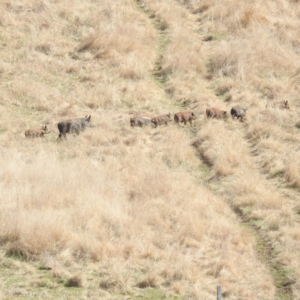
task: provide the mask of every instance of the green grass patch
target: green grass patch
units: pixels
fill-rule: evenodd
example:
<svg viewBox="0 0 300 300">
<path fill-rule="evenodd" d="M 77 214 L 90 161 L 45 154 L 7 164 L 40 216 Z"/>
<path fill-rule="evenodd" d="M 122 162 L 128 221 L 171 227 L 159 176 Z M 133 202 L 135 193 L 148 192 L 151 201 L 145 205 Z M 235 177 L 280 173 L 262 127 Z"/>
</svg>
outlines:
<svg viewBox="0 0 300 300">
<path fill-rule="evenodd" d="M 183 299 L 176 296 L 166 296 L 164 292 L 157 288 L 148 288 L 144 290 L 141 296 L 134 297 L 131 299 L 141 300 L 139 299 L 157 300 L 176 300 Z"/>
<path fill-rule="evenodd" d="M 5 128 L 0 128 L 0 134 L 2 134 L 6 132 L 8 130 Z"/>
<path fill-rule="evenodd" d="M 263 219 L 253 219 L 249 221 L 249 226 L 260 229 L 266 228 L 266 224 L 265 224 Z"/>
</svg>

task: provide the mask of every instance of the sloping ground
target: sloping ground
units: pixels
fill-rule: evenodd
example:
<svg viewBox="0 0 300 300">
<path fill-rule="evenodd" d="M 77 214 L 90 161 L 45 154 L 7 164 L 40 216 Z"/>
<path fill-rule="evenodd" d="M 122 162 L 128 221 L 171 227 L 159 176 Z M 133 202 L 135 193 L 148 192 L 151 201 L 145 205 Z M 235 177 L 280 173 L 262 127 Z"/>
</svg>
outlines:
<svg viewBox="0 0 300 300">
<path fill-rule="evenodd" d="M 297 299 L 299 295 L 299 223 L 298 190 L 299 186 L 298 141 L 297 67 L 294 63 L 298 57 L 297 9 L 294 2 L 279 1 L 238 5 L 233 0 L 222 3 L 210 1 L 138 1 L 124 0 L 116 4 L 112 1 L 27 1 L 17 2 L 7 1 L 1 5 L 1 46 L 3 57 L 1 64 L 0 138 L 2 167 L 0 173 L 0 243 L 1 247 L 0 296 L 4 299 L 35 299 L 42 294 L 44 299 L 213 299 L 217 285 L 222 285 L 223 296 L 232 299 Z M 185 109 L 193 110 L 198 117 L 193 128 L 184 128 L 175 124 L 154 128 L 130 128 L 129 117 L 139 115 L 146 117 Z M 78 136 L 69 135 L 66 141 L 58 142 L 56 124 L 59 120 L 91 114 L 93 126 Z M 233 120 L 207 120 L 204 115 L 206 106 L 217 106 L 228 111 L 234 103 L 249 107 L 244 124 Z M 44 139 L 25 140 L 24 128 L 47 124 L 51 131 Z M 291 111 L 264 108 L 267 103 L 283 98 L 290 101 Z"/>
<path fill-rule="evenodd" d="M 229 110 L 232 105 L 237 103 L 243 106 L 249 107 L 249 116 L 246 124 L 242 126 L 227 120 L 226 124 L 215 121 L 203 123 L 198 135 L 199 139 L 194 143 L 198 150 L 201 157 L 208 166 L 212 167 L 212 173 L 209 182 L 213 179 L 218 183 L 211 184 L 213 189 L 225 196 L 244 221 L 258 229 L 257 234 L 268 243 L 264 247 L 273 249 L 276 255 L 271 255 L 272 261 L 267 263 L 270 267 L 277 289 L 277 297 L 293 299 L 298 295 L 297 273 L 299 262 L 297 253 L 292 260 L 290 255 L 297 247 L 298 239 L 294 233 L 298 231 L 298 191 L 283 189 L 283 182 L 289 187 L 297 188 L 297 178 L 300 170 L 296 160 L 290 158 L 298 156 L 298 143 L 299 135 L 297 125 L 298 118 L 296 93 L 298 88 L 294 83 L 294 76 L 298 69 L 287 61 L 284 62 L 286 52 L 279 49 L 285 47 L 296 59 L 297 55 L 297 46 L 288 39 L 281 41 L 278 37 L 277 44 L 272 44 L 274 50 L 268 49 L 269 61 L 260 61 L 260 57 L 267 57 L 266 50 L 251 46 L 251 52 L 247 53 L 247 48 L 240 48 L 244 43 L 241 39 L 241 35 L 250 35 L 249 31 L 253 31 L 254 35 L 253 39 L 257 40 L 257 29 L 262 26 L 251 14 L 257 14 L 258 2 L 252 6 L 234 7 L 228 4 L 221 9 L 220 4 L 204 3 L 201 1 L 187 5 L 189 10 L 198 15 L 199 27 L 200 34 L 206 31 L 207 23 L 203 20 L 215 18 L 211 30 L 216 30 L 218 24 L 215 14 L 227 12 L 228 19 L 222 19 L 222 26 L 232 15 L 242 18 L 243 14 L 238 14 L 239 10 L 248 12 L 251 8 L 252 12 L 248 17 L 251 30 L 240 20 L 241 24 L 235 30 L 229 29 L 203 36 L 205 43 L 202 48 L 202 53 L 208 60 L 208 72 L 212 72 L 205 77 L 209 80 L 206 86 L 214 89 L 216 96 L 201 100 L 205 106 L 215 106 Z M 265 111 L 260 103 L 268 104 L 270 100 L 280 100 L 283 83 L 288 84 L 289 92 L 284 94 L 284 99 L 288 99 L 293 105 L 291 112 L 272 110 Z M 257 59 L 256 64 L 267 64 L 264 71 L 273 74 L 270 79 L 265 77 L 257 83 L 257 78 L 250 78 L 259 70 L 248 65 L 252 57 Z M 264 90 L 258 95 L 251 92 L 253 87 L 258 87 L 259 83 L 273 88 L 272 93 L 266 94 Z M 285 7 L 289 23 L 298 21 L 294 17 L 293 5 Z M 239 48 L 244 52 L 243 56 L 238 54 Z M 276 94 L 272 85 L 277 85 Z M 264 30 L 267 37 L 267 28 L 259 28 Z M 275 176 L 276 180 L 266 181 Z M 247 43 L 252 44 L 248 36 Z M 293 36 L 293 41 L 300 37 Z M 231 48 L 234 44 L 237 49 Z M 193 89 L 197 88 L 196 84 Z"/>
</svg>

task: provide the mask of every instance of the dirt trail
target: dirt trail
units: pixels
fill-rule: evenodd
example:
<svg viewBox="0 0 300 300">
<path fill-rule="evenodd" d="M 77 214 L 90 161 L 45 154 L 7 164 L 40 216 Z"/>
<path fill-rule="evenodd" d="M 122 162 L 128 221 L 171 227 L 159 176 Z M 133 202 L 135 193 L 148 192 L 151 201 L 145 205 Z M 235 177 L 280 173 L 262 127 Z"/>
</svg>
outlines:
<svg viewBox="0 0 300 300">
<path fill-rule="evenodd" d="M 201 148 L 201 142 L 196 142 L 194 145 L 199 152 L 199 157 L 207 166 L 211 171 L 213 175 L 207 179 L 207 186 L 217 193 L 223 195 L 238 217 L 241 223 L 247 226 L 251 231 L 255 237 L 257 243 L 256 248 L 257 255 L 263 264 L 267 266 L 273 278 L 274 283 L 276 287 L 276 299 L 294 299 L 292 288 L 296 281 L 294 274 L 290 272 L 289 267 L 281 260 L 281 252 L 284 251 L 284 245 L 279 245 L 277 240 L 280 234 L 274 235 L 271 228 L 265 228 L 264 217 L 260 215 L 258 218 L 254 212 L 251 216 L 247 210 L 252 206 L 245 206 L 243 198 L 247 196 L 242 194 L 232 197 L 232 191 L 236 186 L 244 184 L 242 178 L 243 170 L 247 170 L 251 177 L 259 178 L 260 186 L 259 191 L 253 191 L 255 195 L 262 203 L 267 202 L 265 194 L 267 195 L 266 191 L 270 192 L 274 197 L 281 198 L 285 204 L 289 203 L 288 205 L 293 206 L 294 202 L 278 189 L 276 183 L 268 180 L 261 170 L 256 157 L 252 155 L 251 145 L 245 137 L 244 125 L 237 123 L 234 129 L 234 133 L 232 132 L 232 124 L 226 124 L 224 121 L 224 136 L 231 136 L 234 134 L 235 140 L 240 140 L 240 153 L 236 154 L 241 157 L 245 157 L 245 153 L 247 153 L 247 159 L 250 164 L 241 164 L 238 170 L 235 170 L 237 176 L 230 176 L 221 179 L 218 175 L 214 175 L 213 169 L 214 165 L 207 156 L 206 152 L 208 148 Z M 293 222 L 293 227 L 299 227 L 299 220 L 295 214 Z M 266 208 L 266 216 L 271 209 L 272 208 Z M 280 209 L 275 213 L 280 216 Z M 252 165 L 251 169 L 248 168 Z"/>
<path fill-rule="evenodd" d="M 273 235 L 255 222 L 256 220 L 246 215 L 243 207 L 236 206 L 236 203 L 240 201 L 235 201 L 231 204 L 233 209 L 239 217 L 241 222 L 248 226 L 256 237 L 257 245 L 256 251 L 259 258 L 269 269 L 274 281 L 276 288 L 276 299 L 294 299 L 293 292 L 293 286 L 296 281 L 293 275 L 288 272 L 289 266 L 287 266 L 281 261 L 280 252 L 285 249 L 278 250 L 278 242 L 274 240 Z M 247 126 L 248 125 L 236 122 L 233 134 L 231 126 L 226 126 L 228 131 L 228 135 L 238 135 L 241 142 L 244 146 L 243 153 L 247 153 L 248 159 L 250 159 L 252 166 L 251 173 L 255 176 L 259 177 L 261 186 L 266 190 L 273 191 L 273 194 L 283 199 L 283 203 L 289 203 L 289 205 L 294 206 L 294 201 L 292 200 L 297 198 L 296 191 L 288 191 L 288 198 L 286 192 L 278 190 L 279 183 L 278 180 L 268 180 L 261 167 L 260 160 L 253 151 L 253 148 L 257 145 L 250 143 L 247 137 Z M 218 47 L 218 41 L 211 41 L 205 43 L 203 51 L 208 57 L 212 50 L 213 51 L 214 47 Z M 297 216 L 295 216 L 296 226 L 299 225 Z M 218 183 L 222 185 L 222 180 Z M 222 107 L 224 103 L 220 103 Z M 262 202 L 263 200 L 263 192 L 262 194 Z M 228 202 L 232 202 L 229 198 Z M 243 166 L 246 168 L 250 166 Z M 203 153 L 202 156 L 206 157 Z M 285 245 L 281 245 L 282 248 Z"/>
<path fill-rule="evenodd" d="M 297 198 L 294 192 L 289 192 L 287 197 L 287 192 L 278 190 L 278 183 L 267 179 L 260 166 L 257 158 L 253 152 L 254 145 L 247 138 L 247 124 L 236 122 L 224 122 L 224 135 L 231 137 L 235 141 L 241 141 L 238 150 L 235 149 L 237 156 L 242 157 L 246 156 L 246 163 L 241 162 L 235 172 L 237 174 L 231 184 L 231 176 L 223 178 L 213 175 L 206 182 L 207 187 L 225 199 L 239 218 L 241 224 L 246 225 L 252 233 L 257 242 L 256 252 L 259 259 L 268 269 L 273 278 L 274 284 L 276 287 L 276 299 L 294 299 L 293 292 L 293 286 L 295 282 L 293 274 L 289 271 L 287 266 L 282 262 L 281 253 L 283 245 L 279 245 L 275 235 L 263 226 L 253 217 L 246 212 L 242 199 L 245 195 L 241 194 L 232 198 L 231 193 L 235 186 L 241 183 L 236 179 L 244 173 L 244 169 L 248 169 L 250 176 L 259 178 L 260 186 L 260 191 L 256 191 L 256 195 L 264 203 L 265 191 L 271 192 L 277 197 L 283 199 L 283 202 L 292 207 L 294 204 L 293 199 Z M 150 10 L 145 1 L 137 0 L 137 5 L 152 21 L 159 34 L 158 58 L 153 73 L 153 77 L 160 87 L 165 92 L 166 98 L 172 100 L 166 89 L 168 78 L 166 74 L 162 72 L 163 68 L 163 59 L 169 40 L 165 25 L 154 12 Z M 196 31 L 203 42 L 201 51 L 204 61 L 209 61 L 211 54 L 215 48 L 219 46 L 219 41 L 207 38 L 208 34 L 202 34 L 201 23 L 195 22 L 187 26 L 193 35 Z M 201 134 L 201 128 L 193 128 L 190 133 L 196 138 L 196 142 L 192 145 L 198 150 L 200 160 L 207 166 L 211 174 L 213 172 L 214 163 L 207 156 L 207 148 L 202 147 Z M 185 16 L 189 16 L 189 21 L 196 18 L 189 9 L 178 1 L 174 0 L 174 4 L 184 9 Z M 293 227 L 298 227 L 298 218 L 295 213 L 293 220 Z M 208 87 L 211 83 L 209 79 L 203 79 L 204 85 Z M 220 107 L 224 106 L 224 102 L 216 97 L 215 101 L 219 101 Z M 206 120 L 201 120 L 204 130 L 207 125 Z M 218 192 L 215 188 L 217 180 Z M 199 103 L 200 107 L 206 103 Z M 280 215 L 280 209 L 278 209 L 277 214 Z M 218 134 L 214 139 L 219 139 Z M 268 209 L 266 209 L 266 214 L 268 213 Z M 259 219 L 261 222 L 262 215 Z"/>
<path fill-rule="evenodd" d="M 145 2 L 146 1 L 140 0 L 136 0 L 137 5 L 140 11 L 147 15 L 149 19 L 151 19 L 153 25 L 157 31 L 159 36 L 158 41 L 158 50 L 157 48 L 158 57 L 154 68 L 152 72 L 153 78 L 160 86 L 160 88 L 164 90 L 165 84 L 167 79 L 166 75 L 162 71 L 162 62 L 163 58 L 168 42 L 168 37 L 166 31 L 166 27 L 161 21 L 158 16 L 156 16 L 154 12 L 150 10 L 150 9 Z"/>
<path fill-rule="evenodd" d="M 293 295 L 292 286 L 295 282 L 292 275 L 287 272 L 288 267 L 281 261 L 279 253 L 275 250 L 277 248 L 276 243 L 269 231 L 258 225 L 250 218 L 250 220 L 243 210 L 239 209 L 239 207 L 235 207 L 235 211 L 240 217 L 242 222 L 254 230 L 257 237 L 257 253 L 262 262 L 268 266 L 273 277 L 277 290 L 277 299 L 294 299 Z M 294 206 L 292 199 L 286 197 L 285 193 L 278 189 L 276 182 L 268 180 L 262 170 L 257 157 L 253 155 L 252 147 L 254 146 L 248 141 L 245 133 L 246 129 L 246 125 L 237 123 L 235 127 L 235 134 L 239 134 L 240 139 L 244 141 L 245 149 L 253 167 L 252 174 L 259 177 L 261 183 L 265 190 L 272 191 L 273 195 L 283 199 L 284 203 L 292 202 L 288 205 Z M 298 218 L 295 215 L 294 226 L 299 226 Z"/>
<path fill-rule="evenodd" d="M 240 201 L 235 201 L 235 203 L 231 203 L 233 209 L 239 217 L 241 222 L 248 226 L 256 237 L 257 245 L 257 254 L 260 260 L 269 268 L 270 272 L 273 277 L 276 288 L 276 299 L 294 299 L 292 286 L 296 282 L 292 275 L 287 271 L 289 267 L 283 264 L 280 258 L 280 251 L 283 251 L 283 247 L 278 253 L 278 242 L 274 240 L 272 235 L 269 234 L 269 231 L 256 224 L 254 220 L 245 215 L 245 211 L 240 207 L 235 204 Z M 260 183 L 264 188 L 266 190 L 272 190 L 274 194 L 283 199 L 283 202 L 288 203 L 292 206 L 294 206 L 294 201 L 292 200 L 297 198 L 296 191 L 288 191 L 288 198 L 286 192 L 278 190 L 279 183 L 278 180 L 268 180 L 265 175 L 260 164 L 260 160 L 253 151 L 253 148 L 257 145 L 250 143 L 247 137 L 247 125 L 242 123 L 236 122 L 233 134 L 231 126 L 226 126 L 228 131 L 228 135 L 238 135 L 241 142 L 244 146 L 243 153 L 247 153 L 248 159 L 250 159 L 252 167 L 252 174 L 260 178 Z M 218 41 L 209 41 L 204 44 L 203 48 L 203 52 L 206 57 L 218 46 Z M 298 228 L 297 216 L 295 216 L 296 224 L 295 224 Z M 220 107 L 224 105 L 220 100 Z M 218 183 L 222 185 L 222 179 Z M 205 157 L 203 153 L 200 156 Z M 263 192 L 262 194 L 262 202 L 263 200 Z M 227 199 L 230 203 L 231 199 Z M 246 168 L 250 166 L 243 166 Z"/>
<path fill-rule="evenodd" d="M 258 222 L 247 215 L 244 210 L 244 206 L 239 207 L 240 199 L 231 200 L 230 196 L 226 196 L 227 200 L 239 218 L 241 223 L 246 224 L 252 232 L 257 242 L 257 254 L 259 258 L 269 269 L 270 273 L 273 277 L 276 288 L 276 299 L 294 299 L 292 286 L 295 282 L 293 275 L 288 270 L 289 267 L 282 263 L 280 253 L 284 249 L 278 250 L 278 241 L 273 240 L 275 236 L 258 224 Z M 289 206 L 294 206 L 293 198 L 296 198 L 295 191 L 287 193 L 292 197 L 287 197 L 286 192 L 278 190 L 278 183 L 267 179 L 260 166 L 257 157 L 254 156 L 252 149 L 254 145 L 249 142 L 246 136 L 247 125 L 238 122 L 234 124 L 230 123 L 225 125 L 226 132 L 226 136 L 235 136 L 235 140 L 240 140 L 242 145 L 240 152 L 241 157 L 247 153 L 247 159 L 250 163 L 246 165 L 241 163 L 236 173 L 242 174 L 244 168 L 249 168 L 249 165 L 252 165 L 251 174 L 259 179 L 262 190 L 257 196 L 261 197 L 261 201 L 264 201 L 264 191 L 272 191 L 277 198 L 282 198 L 284 203 L 288 203 Z M 210 54 L 214 51 L 215 47 L 218 47 L 219 41 L 207 39 L 207 35 L 202 35 L 200 23 L 195 23 L 193 30 L 198 32 L 203 42 L 202 51 L 205 61 L 209 61 Z M 234 188 L 232 184 L 228 184 L 228 180 L 218 179 L 218 185 L 222 187 L 222 192 L 224 195 L 228 191 Z M 206 155 L 205 151 L 199 151 L 199 156 L 203 163 L 207 165 L 209 169 L 212 169 L 213 165 Z M 293 227 L 299 227 L 298 219 L 295 213 Z M 214 190 L 214 180 L 206 182 L 210 188 Z M 186 6 L 186 14 L 192 14 Z M 221 108 L 224 105 L 223 101 L 219 100 Z M 209 86 L 210 82 L 208 79 L 205 86 Z M 280 214 L 280 208 L 277 213 Z M 237 181 L 234 184 L 239 184 Z"/>
</svg>

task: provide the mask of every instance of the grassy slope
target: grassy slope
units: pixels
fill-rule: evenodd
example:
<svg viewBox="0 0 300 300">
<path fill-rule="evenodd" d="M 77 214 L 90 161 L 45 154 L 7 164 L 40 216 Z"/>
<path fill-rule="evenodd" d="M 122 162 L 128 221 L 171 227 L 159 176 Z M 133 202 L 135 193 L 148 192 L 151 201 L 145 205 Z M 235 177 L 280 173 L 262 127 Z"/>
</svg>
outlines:
<svg viewBox="0 0 300 300">
<path fill-rule="evenodd" d="M 221 283 L 224 294 L 231 299 L 296 299 L 299 295 L 299 239 L 298 228 L 299 148 L 297 87 L 298 73 L 297 61 L 300 37 L 297 30 L 299 10 L 296 3 L 280 0 L 246 5 L 228 1 L 221 4 L 217 1 L 139 1 L 123 0 L 116 5 L 113 1 L 51 1 L 43 2 L 26 0 L 19 3 L 7 1 L 1 5 L 1 60 L 0 140 L 2 167 L 0 173 L 0 243 L 1 247 L 0 296 L 4 299 L 35 299 L 42 294 L 44 299 L 130 299 L 213 299 L 217 285 Z M 158 113 L 175 112 L 182 109 L 193 109 L 198 117 L 193 129 L 174 126 L 154 128 L 129 128 L 129 117 L 136 115 L 150 117 Z M 56 123 L 62 119 L 92 114 L 93 126 L 79 136 L 69 136 L 67 141 L 57 143 Z M 207 106 L 217 106 L 229 110 L 234 103 L 249 107 L 247 121 L 241 124 L 229 119 L 225 121 L 207 121 L 203 114 Z M 43 139 L 25 140 L 24 129 L 47 124 L 52 132 Z M 289 100 L 292 110 L 264 110 L 266 104 L 281 99 Z"/>
</svg>

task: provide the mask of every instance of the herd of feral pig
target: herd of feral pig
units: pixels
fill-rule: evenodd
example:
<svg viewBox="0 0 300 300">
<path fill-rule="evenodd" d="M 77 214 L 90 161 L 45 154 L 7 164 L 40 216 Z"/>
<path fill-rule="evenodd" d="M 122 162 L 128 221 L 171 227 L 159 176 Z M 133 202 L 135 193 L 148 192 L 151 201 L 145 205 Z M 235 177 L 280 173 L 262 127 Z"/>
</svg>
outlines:
<svg viewBox="0 0 300 300">
<path fill-rule="evenodd" d="M 163 124 L 167 125 L 169 121 L 171 121 L 171 113 L 163 115 L 156 116 L 150 119 L 141 117 L 134 117 L 130 118 L 130 125 L 134 127 L 135 126 L 143 127 L 144 126 L 151 126 L 156 128 L 159 125 L 163 125 Z M 178 112 L 174 114 L 174 119 L 175 123 L 184 123 L 185 126 L 188 121 L 192 126 L 192 121 L 196 119 L 196 117 L 194 113 L 190 111 L 181 111 L 183 112 Z M 207 118 L 217 119 L 226 118 L 228 115 L 226 111 L 220 109 L 215 107 L 211 107 L 206 109 L 206 114 Z M 245 118 L 246 114 L 247 108 L 243 108 L 239 106 L 233 106 L 230 111 L 231 116 L 243 122 Z M 276 107 L 282 109 L 289 109 L 289 105 L 288 101 L 281 101 L 272 104 L 271 107 Z M 267 108 L 270 106 L 268 105 L 265 107 Z"/>
<path fill-rule="evenodd" d="M 86 128 L 90 126 L 91 119 L 91 115 L 87 115 L 83 118 L 79 118 L 66 120 L 58 123 L 57 125 L 59 133 L 58 139 L 65 138 L 67 133 L 76 133 L 77 135 Z M 142 127 L 147 126 L 151 126 L 155 128 L 159 125 L 167 125 L 170 120 L 171 122 L 171 113 L 167 114 L 155 116 L 150 119 L 141 117 L 134 117 L 130 118 L 130 124 L 133 128 L 135 126 Z M 192 126 L 192 121 L 196 119 L 194 112 L 188 111 L 182 111 L 174 114 L 174 119 L 175 123 L 184 123 L 185 126 L 189 122 Z M 44 137 L 44 135 L 49 133 L 47 126 L 43 126 L 38 128 L 30 128 L 25 131 L 25 137 L 30 138 L 40 137 Z M 207 118 L 212 118 L 219 119 L 227 117 L 227 112 L 216 107 L 206 108 L 206 114 Z M 243 122 L 246 115 L 247 108 L 243 108 L 239 106 L 233 106 L 230 112 L 231 116 Z M 272 104 L 271 107 L 277 107 L 283 109 L 289 109 L 289 105 L 288 101 L 281 101 Z M 266 108 L 269 106 L 267 104 Z"/>
<path fill-rule="evenodd" d="M 171 122 L 171 114 L 158 115 L 150 119 L 140 117 L 134 117 L 130 118 L 130 124 L 132 127 L 137 126 L 141 127 L 146 126 L 151 126 L 155 128 L 159 125 L 163 125 L 163 124 L 167 125 L 170 120 Z M 194 112 L 188 111 L 182 111 L 174 114 L 174 123 L 184 123 L 185 126 L 189 122 L 192 126 L 192 121 L 196 119 Z M 206 114 L 207 118 L 214 118 L 219 119 L 227 117 L 227 112 L 214 107 L 206 109 Z M 243 122 L 247 109 L 239 107 L 240 106 L 236 106 L 231 108 L 231 114 L 233 118 L 235 117 Z"/>
<path fill-rule="evenodd" d="M 92 115 L 87 115 L 83 118 L 80 118 L 72 119 L 60 122 L 57 125 L 59 132 L 58 140 L 59 138 L 60 140 L 63 136 L 66 140 L 66 134 L 69 133 L 76 133 L 78 136 L 81 130 L 82 132 L 86 127 L 90 126 L 91 116 Z M 25 137 L 30 138 L 40 137 L 44 137 L 44 135 L 50 133 L 48 130 L 47 126 L 41 126 L 43 127 L 35 128 L 31 128 L 26 130 L 25 133 Z"/>
</svg>

